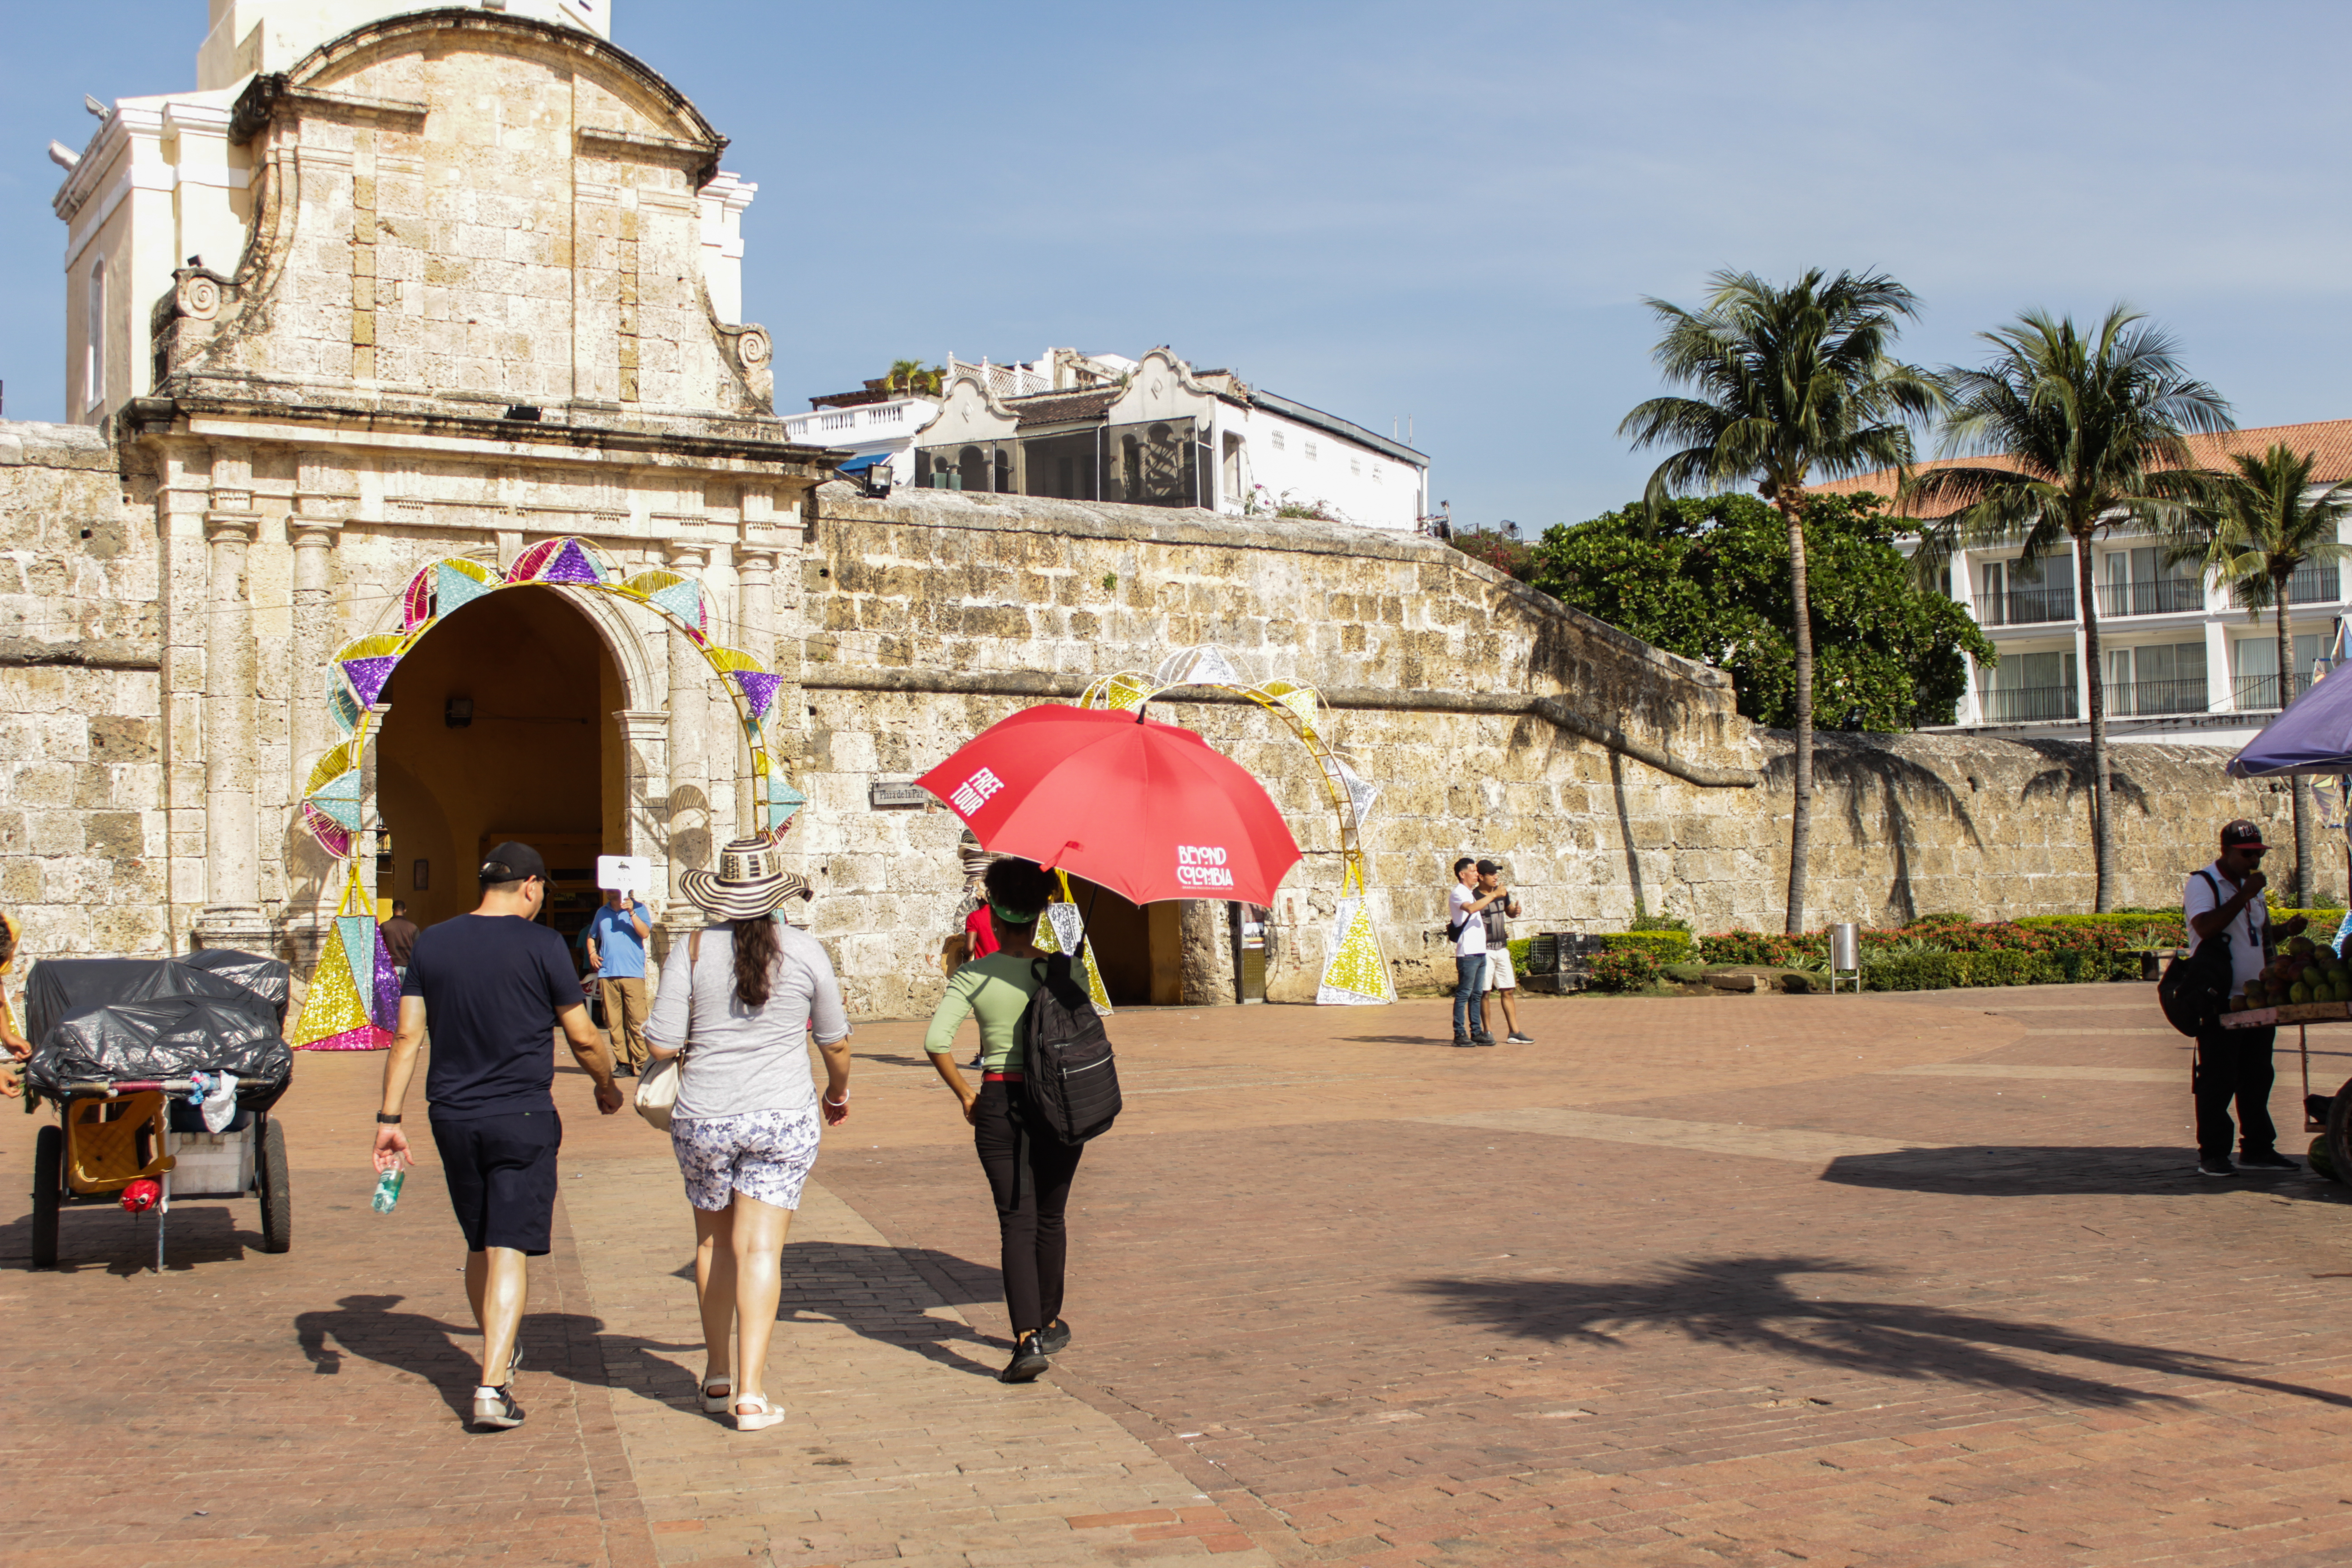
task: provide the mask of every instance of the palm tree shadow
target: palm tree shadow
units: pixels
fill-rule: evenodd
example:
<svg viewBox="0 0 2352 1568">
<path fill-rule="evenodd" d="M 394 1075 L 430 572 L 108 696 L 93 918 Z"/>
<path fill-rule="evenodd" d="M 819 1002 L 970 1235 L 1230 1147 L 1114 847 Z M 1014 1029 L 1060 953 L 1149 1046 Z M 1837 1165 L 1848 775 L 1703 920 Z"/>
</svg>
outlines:
<svg viewBox="0 0 2352 1568">
<path fill-rule="evenodd" d="M 1885 737 L 1823 731 L 1816 733 L 1814 764 L 1817 792 L 1833 787 L 1843 792 L 1843 815 L 1853 844 L 1885 843 L 1893 858 L 1893 874 L 1885 906 L 1889 918 L 1905 924 L 1919 915 L 1912 881 L 1911 847 L 1920 840 L 1914 823 L 1920 809 L 1940 813 L 1953 820 L 1979 852 L 1986 847 L 1965 801 L 1937 773 L 1895 752 Z M 1789 739 L 1792 748 L 1772 757 L 1763 769 L 1767 788 L 1780 790 L 1793 788 L 1794 758 L 1792 731 L 1768 731 L 1775 740 Z M 1874 829 L 1865 820 L 1865 803 L 1874 788 L 1879 796 L 1880 825 Z"/>
<path fill-rule="evenodd" d="M 2088 796 L 2093 779 L 2088 743 L 2025 738 L 2011 742 L 2039 753 L 2054 765 L 2034 774 L 2020 790 L 2020 805 L 2048 797 L 2070 802 L 2075 795 Z M 2114 798 L 2136 809 L 2144 816 L 2152 815 L 2152 805 L 2145 788 L 2122 771 L 2111 752 L 2109 762 L 2108 787 Z"/>
<path fill-rule="evenodd" d="M 1737 1351 L 1773 1354 L 1862 1374 L 2013 1391 L 2094 1408 L 2188 1402 L 2179 1396 L 2053 1369 L 2046 1358 L 2062 1357 L 2128 1372 L 2233 1384 L 2352 1408 L 2352 1396 L 2230 1371 L 2242 1363 L 2207 1354 L 2106 1339 L 2058 1325 L 2020 1322 L 1928 1305 L 1802 1296 L 1789 1283 L 1791 1276 L 1864 1276 L 1883 1272 L 1870 1266 L 1825 1258 L 1779 1255 L 1679 1262 L 1646 1279 L 1590 1283 L 1533 1279 L 1432 1279 L 1420 1282 L 1422 1292 L 1445 1299 L 1457 1321 L 1518 1337 L 1617 1347 L 1626 1329 L 1671 1329 L 1694 1341 Z"/>
</svg>

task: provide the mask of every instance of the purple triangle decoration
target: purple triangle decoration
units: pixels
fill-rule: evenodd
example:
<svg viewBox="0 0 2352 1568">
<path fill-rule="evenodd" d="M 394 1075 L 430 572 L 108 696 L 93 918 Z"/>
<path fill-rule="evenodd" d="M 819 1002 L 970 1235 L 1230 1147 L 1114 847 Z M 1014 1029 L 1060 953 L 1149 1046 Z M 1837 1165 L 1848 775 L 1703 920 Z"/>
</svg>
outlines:
<svg viewBox="0 0 2352 1568">
<path fill-rule="evenodd" d="M 740 669 L 730 672 L 744 693 L 750 711 L 755 721 L 763 721 L 772 703 L 776 690 L 781 683 L 781 677 L 772 672 L 746 669 Z"/>
<path fill-rule="evenodd" d="M 603 580 L 578 540 L 567 539 L 554 560 L 540 573 L 537 580 L 546 584 L 596 584 Z"/>
<path fill-rule="evenodd" d="M 374 943 L 375 961 L 371 1016 L 375 1026 L 389 1033 L 396 1032 L 400 996 L 400 980 L 392 964 L 387 945 L 380 940 Z"/>
<path fill-rule="evenodd" d="M 342 668 L 354 693 L 363 706 L 373 706 L 399 661 L 398 655 L 343 660 Z"/>
</svg>

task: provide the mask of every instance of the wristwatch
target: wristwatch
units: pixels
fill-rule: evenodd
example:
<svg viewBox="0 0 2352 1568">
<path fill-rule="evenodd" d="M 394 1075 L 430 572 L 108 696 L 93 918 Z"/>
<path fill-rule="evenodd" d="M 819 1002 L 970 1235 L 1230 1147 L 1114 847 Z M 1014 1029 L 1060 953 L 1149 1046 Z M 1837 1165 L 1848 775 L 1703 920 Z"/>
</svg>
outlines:
<svg viewBox="0 0 2352 1568">
<path fill-rule="evenodd" d="M 396 1125 L 401 1123 L 402 1116 L 397 1113 L 389 1114 L 379 1111 L 375 1117 L 376 1123 L 380 1125 Z"/>
</svg>

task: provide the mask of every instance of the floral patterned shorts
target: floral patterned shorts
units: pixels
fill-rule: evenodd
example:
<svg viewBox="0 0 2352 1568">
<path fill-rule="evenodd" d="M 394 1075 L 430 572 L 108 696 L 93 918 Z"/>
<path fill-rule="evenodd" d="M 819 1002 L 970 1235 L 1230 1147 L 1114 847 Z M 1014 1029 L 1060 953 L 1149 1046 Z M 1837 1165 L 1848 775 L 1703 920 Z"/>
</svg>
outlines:
<svg viewBox="0 0 2352 1568">
<path fill-rule="evenodd" d="M 794 1210 L 821 1142 L 820 1121 L 814 1107 L 800 1110 L 771 1110 L 715 1118 L 673 1119 L 670 1128 L 674 1149 L 691 1204 L 709 1213 L 727 1209 L 736 1191 L 773 1206 Z"/>
</svg>

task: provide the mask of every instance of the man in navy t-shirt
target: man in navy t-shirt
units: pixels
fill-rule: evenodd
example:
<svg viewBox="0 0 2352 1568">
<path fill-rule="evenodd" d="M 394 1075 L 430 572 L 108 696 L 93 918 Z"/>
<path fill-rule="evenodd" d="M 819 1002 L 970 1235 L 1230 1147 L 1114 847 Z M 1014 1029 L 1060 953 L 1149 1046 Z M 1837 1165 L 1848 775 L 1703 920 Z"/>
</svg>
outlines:
<svg viewBox="0 0 2352 1568">
<path fill-rule="evenodd" d="M 425 1086 L 434 1138 L 467 1252 L 466 1273 L 469 1300 L 484 1337 L 482 1372 L 472 1411 L 476 1426 L 511 1428 L 525 1418 L 510 1390 L 519 1327 L 528 1291 L 527 1258 L 549 1252 L 562 1130 L 552 1097 L 552 1033 L 560 1027 L 575 1058 L 594 1080 L 595 1104 L 609 1116 L 624 1103 L 606 1050 L 588 1017 L 565 942 L 553 930 L 535 923 L 548 887 L 545 863 L 530 847 L 509 841 L 490 852 L 480 868 L 482 903 L 475 912 L 426 928 L 417 936 L 404 979 L 398 1032 L 387 1059 L 373 1158 L 380 1173 L 407 1163 L 409 1147 L 400 1125 L 401 1110 L 429 1023 L 434 1047 Z"/>
</svg>

